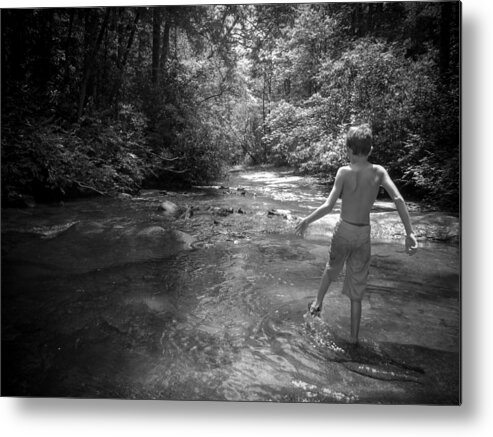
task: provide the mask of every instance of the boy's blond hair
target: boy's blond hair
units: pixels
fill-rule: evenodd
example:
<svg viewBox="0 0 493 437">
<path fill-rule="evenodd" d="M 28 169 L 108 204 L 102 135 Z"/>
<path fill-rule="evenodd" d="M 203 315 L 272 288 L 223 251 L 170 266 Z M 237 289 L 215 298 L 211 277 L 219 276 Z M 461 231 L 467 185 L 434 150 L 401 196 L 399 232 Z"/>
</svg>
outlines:
<svg viewBox="0 0 493 437">
<path fill-rule="evenodd" d="M 351 149 L 354 155 L 358 155 L 367 156 L 370 154 L 372 147 L 372 131 L 369 124 L 363 124 L 351 127 L 348 132 L 346 138 L 346 143 L 347 147 Z"/>
</svg>

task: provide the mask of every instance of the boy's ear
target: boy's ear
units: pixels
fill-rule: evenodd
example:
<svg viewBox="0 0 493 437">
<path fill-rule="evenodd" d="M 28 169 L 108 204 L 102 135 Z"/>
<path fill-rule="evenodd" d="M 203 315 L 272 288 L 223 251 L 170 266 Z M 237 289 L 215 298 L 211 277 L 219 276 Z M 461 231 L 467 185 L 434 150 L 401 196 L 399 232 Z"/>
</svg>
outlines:
<svg viewBox="0 0 493 437">
<path fill-rule="evenodd" d="M 368 154 L 368 156 L 370 156 L 373 150 L 373 146 L 372 145 Z"/>
</svg>

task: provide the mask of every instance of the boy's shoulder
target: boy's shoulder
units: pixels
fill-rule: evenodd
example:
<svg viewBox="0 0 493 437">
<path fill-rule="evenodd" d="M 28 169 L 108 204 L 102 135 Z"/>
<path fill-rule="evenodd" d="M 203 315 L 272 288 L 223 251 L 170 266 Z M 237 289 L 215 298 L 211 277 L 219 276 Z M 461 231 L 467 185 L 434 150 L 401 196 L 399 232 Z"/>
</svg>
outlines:
<svg viewBox="0 0 493 437">
<path fill-rule="evenodd" d="M 351 167 L 351 165 L 347 165 L 339 167 L 338 172 L 342 175 L 356 171 L 356 170 Z M 382 174 L 386 172 L 385 168 L 383 166 L 376 164 L 368 163 L 368 167 L 371 168 L 377 172 Z"/>
<path fill-rule="evenodd" d="M 353 175 L 361 171 L 361 168 L 357 170 L 350 165 L 345 165 L 347 166 L 342 166 L 338 169 L 336 177 L 338 179 L 343 183 L 349 178 L 351 179 Z M 387 170 L 383 166 L 376 164 L 368 163 L 367 169 L 370 169 L 371 172 L 378 177 L 381 182 L 387 175 Z"/>
<path fill-rule="evenodd" d="M 352 170 L 350 166 L 351 165 L 344 165 L 346 166 L 342 166 L 336 171 L 341 175 L 342 175 L 346 173 L 351 172 Z"/>
<path fill-rule="evenodd" d="M 347 177 L 352 171 L 351 167 L 348 165 L 344 166 L 342 166 L 338 168 L 336 175 L 336 180 L 339 180 L 341 183 L 345 183 L 344 182 Z"/>
<path fill-rule="evenodd" d="M 382 175 L 388 172 L 387 171 L 382 165 L 374 164 L 373 165 L 374 169 L 381 175 Z"/>
</svg>

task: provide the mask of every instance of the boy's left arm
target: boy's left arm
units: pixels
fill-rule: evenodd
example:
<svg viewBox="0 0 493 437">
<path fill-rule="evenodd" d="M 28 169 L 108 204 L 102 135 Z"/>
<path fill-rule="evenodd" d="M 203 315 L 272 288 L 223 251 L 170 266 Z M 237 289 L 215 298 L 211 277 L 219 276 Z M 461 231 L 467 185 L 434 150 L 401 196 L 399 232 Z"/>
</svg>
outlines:
<svg viewBox="0 0 493 437">
<path fill-rule="evenodd" d="M 295 233 L 301 235 L 305 232 L 309 224 L 317 220 L 331 212 L 336 202 L 339 198 L 341 194 L 343 185 L 343 173 L 341 167 L 337 173 L 333 187 L 328 197 L 324 203 L 318 208 L 308 216 L 303 219 L 295 228 Z"/>
<path fill-rule="evenodd" d="M 405 202 L 402 196 L 390 177 L 385 169 L 381 168 L 382 174 L 382 185 L 394 202 L 406 232 L 406 237 L 405 242 L 406 252 L 410 255 L 414 255 L 418 248 L 418 243 L 411 225 L 410 215 Z"/>
</svg>

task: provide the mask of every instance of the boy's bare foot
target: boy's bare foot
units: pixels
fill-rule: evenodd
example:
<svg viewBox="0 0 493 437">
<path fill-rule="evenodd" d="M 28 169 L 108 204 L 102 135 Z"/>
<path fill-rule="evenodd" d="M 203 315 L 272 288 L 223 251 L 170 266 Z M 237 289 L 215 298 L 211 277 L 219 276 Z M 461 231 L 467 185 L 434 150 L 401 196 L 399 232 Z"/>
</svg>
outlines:
<svg viewBox="0 0 493 437">
<path fill-rule="evenodd" d="M 356 337 L 351 337 L 350 336 L 349 343 L 353 345 L 357 345 L 358 343 L 358 338 Z"/>
<path fill-rule="evenodd" d="M 308 310 L 311 315 L 314 316 L 320 317 L 321 309 L 321 305 L 316 306 L 316 302 L 312 302 L 311 304 L 308 304 Z"/>
</svg>

